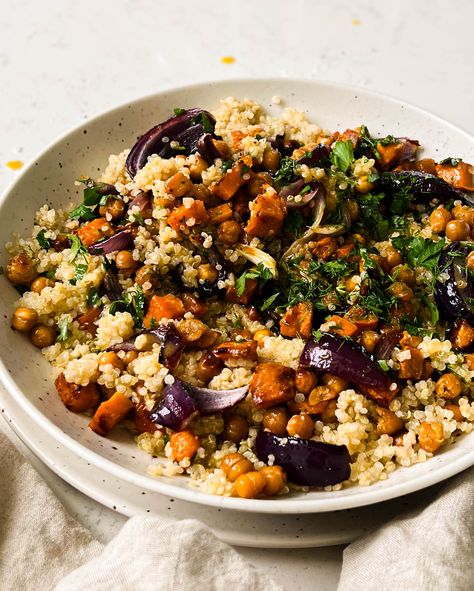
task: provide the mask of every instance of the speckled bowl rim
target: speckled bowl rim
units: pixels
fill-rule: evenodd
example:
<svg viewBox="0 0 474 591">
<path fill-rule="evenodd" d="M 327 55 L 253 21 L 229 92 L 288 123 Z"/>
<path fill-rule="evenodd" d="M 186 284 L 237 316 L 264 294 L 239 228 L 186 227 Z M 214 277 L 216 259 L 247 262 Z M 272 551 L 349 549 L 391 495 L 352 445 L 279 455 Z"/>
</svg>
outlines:
<svg viewBox="0 0 474 591">
<path fill-rule="evenodd" d="M 329 498 L 313 499 L 282 497 L 275 499 L 245 499 L 217 496 L 203 493 L 196 489 L 169 484 L 151 476 L 141 475 L 116 464 L 84 446 L 64 432 L 37 409 L 26 397 L 10 375 L 1 357 L 0 351 L 0 380 L 8 391 L 25 411 L 49 434 L 57 441 L 96 466 L 117 477 L 140 487 L 194 503 L 226 509 L 249 512 L 283 514 L 323 512 L 354 508 L 381 502 L 418 491 L 449 478 L 474 465 L 474 447 L 463 456 L 453 461 L 438 464 L 431 472 L 393 485 L 389 487 L 377 489 L 375 484 L 368 487 L 359 487 L 358 491 L 349 496 Z M 142 101 L 163 97 L 172 92 L 186 92 L 201 89 L 207 86 L 218 87 L 230 84 L 275 83 L 292 83 L 318 86 L 341 91 L 349 91 L 384 101 L 416 112 L 425 117 L 430 118 L 460 134 L 474 144 L 474 138 L 470 133 L 435 114 L 420 107 L 385 94 L 352 85 L 328 81 L 299 78 L 267 78 L 255 77 L 202 82 L 178 87 L 171 87 L 159 92 L 143 96 L 103 111 L 70 129 L 52 142 L 40 152 L 13 182 L 9 185 L 0 199 L 0 216 L 1 208 L 22 178 L 35 166 L 35 162 L 68 138 L 72 134 L 83 128 L 85 123 L 91 123 L 121 110 L 125 107 L 139 106 Z"/>
</svg>

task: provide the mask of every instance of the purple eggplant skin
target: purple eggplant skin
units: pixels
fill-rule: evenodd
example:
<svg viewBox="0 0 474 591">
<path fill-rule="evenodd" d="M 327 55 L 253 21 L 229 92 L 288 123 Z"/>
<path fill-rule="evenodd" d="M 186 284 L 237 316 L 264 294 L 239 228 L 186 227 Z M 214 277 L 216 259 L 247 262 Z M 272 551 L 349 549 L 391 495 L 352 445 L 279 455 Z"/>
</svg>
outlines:
<svg viewBox="0 0 474 591">
<path fill-rule="evenodd" d="M 322 487 L 336 484 L 348 479 L 350 475 L 350 457 L 347 447 L 293 437 L 279 437 L 268 432 L 262 431 L 257 434 L 255 448 L 257 457 L 262 461 L 267 462 L 270 455 L 274 455 L 274 464 L 282 467 L 285 471 L 290 482 L 302 486 L 313 486 Z"/>
<path fill-rule="evenodd" d="M 169 158 L 178 154 L 188 155 L 197 150 L 197 143 L 204 133 L 209 130 L 204 129 L 203 122 L 204 118 L 208 120 L 211 127 L 214 128 L 215 118 L 207 111 L 197 108 L 193 108 L 186 111 L 165 121 L 154 127 L 141 136 L 131 150 L 126 161 L 126 168 L 129 174 L 133 179 L 136 174 L 146 163 L 149 156 L 155 154 L 164 158 Z M 174 150 L 170 144 L 174 141 L 178 142 L 180 149 Z"/>
<path fill-rule="evenodd" d="M 329 158 L 330 151 L 328 147 L 323 144 L 318 144 L 315 148 L 298 160 L 298 164 L 305 164 L 311 167 L 317 166 Z"/>
<path fill-rule="evenodd" d="M 93 245 L 88 247 L 88 252 L 93 255 L 108 254 L 116 251 L 125 250 L 130 246 L 132 238 L 130 230 L 123 230 L 106 239 Z"/>
<path fill-rule="evenodd" d="M 383 172 L 380 177 L 377 187 L 390 195 L 402 190 L 408 190 L 413 196 L 414 200 L 418 200 L 424 202 L 429 201 L 434 198 L 438 199 L 442 202 L 446 202 L 452 199 L 458 199 L 468 205 L 474 206 L 474 196 L 465 193 L 454 187 L 442 179 L 432 174 L 416 171 L 410 171 L 406 170 L 397 172 Z"/>
<path fill-rule="evenodd" d="M 104 277 L 103 284 L 103 289 L 105 294 L 111 302 L 121 299 L 123 291 L 118 279 L 117 275 L 111 271 L 107 271 Z"/>
<path fill-rule="evenodd" d="M 388 389 L 393 381 L 366 352 L 356 343 L 332 333 L 324 333 L 318 341 L 311 339 L 307 342 L 300 358 L 300 364 L 318 371 L 328 372 L 356 384 L 381 389 Z"/>
<path fill-rule="evenodd" d="M 213 163 L 214 160 L 218 158 L 222 158 L 222 155 L 213 142 L 213 139 L 215 139 L 218 137 L 213 134 L 209 133 L 204 133 L 200 138 L 197 143 L 197 149 L 200 155 L 209 163 Z"/>
<path fill-rule="evenodd" d="M 374 352 L 376 359 L 381 360 L 386 360 L 390 358 L 393 350 L 399 343 L 403 335 L 403 330 L 391 330 L 391 331 L 383 333 L 380 338 L 377 342 Z"/>
<path fill-rule="evenodd" d="M 157 342 L 161 344 L 161 347 L 159 355 L 159 362 L 163 364 L 168 370 L 173 370 L 178 365 L 185 347 L 184 341 L 174 324 L 170 323 L 171 324 L 164 325 L 150 331 L 150 333 L 157 338 Z"/>
<path fill-rule="evenodd" d="M 474 286 L 473 281 L 466 267 L 466 259 L 471 250 L 469 247 L 464 246 L 458 242 L 453 242 L 442 252 L 439 262 L 439 266 L 443 273 L 448 273 L 448 279 L 443 282 L 438 280 L 435 285 L 435 298 L 438 308 L 445 320 L 450 321 L 461 319 L 471 322 L 474 320 L 474 314 L 468 302 L 474 298 Z M 460 282 L 464 283 L 464 287 L 459 287 Z"/>
<path fill-rule="evenodd" d="M 155 423 L 164 427 L 177 431 L 184 429 L 198 412 L 197 403 L 190 394 L 184 383 L 176 379 L 173 383 L 165 387 L 161 398 L 150 413 L 150 420 Z"/>
</svg>

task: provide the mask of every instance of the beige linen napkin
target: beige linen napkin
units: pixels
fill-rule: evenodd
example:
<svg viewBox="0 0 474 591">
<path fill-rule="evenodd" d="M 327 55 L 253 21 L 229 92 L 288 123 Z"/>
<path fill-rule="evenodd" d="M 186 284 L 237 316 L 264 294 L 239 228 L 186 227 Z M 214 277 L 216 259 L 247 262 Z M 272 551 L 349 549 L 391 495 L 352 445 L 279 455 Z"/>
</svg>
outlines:
<svg viewBox="0 0 474 591">
<path fill-rule="evenodd" d="M 197 521 L 163 522 L 159 518 L 137 517 L 130 519 L 112 541 L 105 546 L 94 540 L 90 534 L 69 516 L 52 492 L 6 437 L 0 433 L 0 590 L 10 590 L 105 591 L 283 591 L 282 587 L 246 562 L 229 546 L 219 541 L 211 531 Z M 474 536 L 474 468 L 449 483 L 434 502 L 425 508 L 399 517 L 379 530 L 350 545 L 345 551 L 339 591 L 432 591 L 466 591 L 474 588 L 473 544 Z M 318 581 L 314 581 L 313 588 L 318 590 Z"/>
</svg>

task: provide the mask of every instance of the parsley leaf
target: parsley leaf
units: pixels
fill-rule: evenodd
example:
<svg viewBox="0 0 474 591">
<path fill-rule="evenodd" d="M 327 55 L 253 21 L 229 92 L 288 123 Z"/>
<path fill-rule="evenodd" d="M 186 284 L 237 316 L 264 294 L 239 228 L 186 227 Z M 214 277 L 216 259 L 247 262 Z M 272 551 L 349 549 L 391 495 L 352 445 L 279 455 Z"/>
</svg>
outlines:
<svg viewBox="0 0 474 591">
<path fill-rule="evenodd" d="M 69 318 L 66 316 L 60 320 L 58 325 L 59 329 L 59 335 L 58 335 L 56 340 L 59 341 L 66 341 L 68 337 Z"/>
<path fill-rule="evenodd" d="M 185 109 L 181 108 L 174 108 L 173 111 L 175 116 L 179 116 L 183 114 L 185 111 Z"/>
<path fill-rule="evenodd" d="M 274 180 L 277 185 L 281 186 L 292 183 L 297 178 L 296 169 L 297 162 L 293 159 L 285 155 L 281 160 L 280 167 L 274 176 Z"/>
<path fill-rule="evenodd" d="M 102 299 L 97 290 L 95 287 L 93 287 L 89 289 L 87 297 L 87 303 L 88 307 L 93 307 L 101 305 Z"/>
<path fill-rule="evenodd" d="M 88 263 L 86 262 L 87 263 L 82 263 L 76 264 L 74 279 L 73 278 L 74 284 L 83 279 L 87 271 L 88 267 Z"/>
<path fill-rule="evenodd" d="M 445 246 L 445 239 L 443 238 L 437 242 L 419 236 L 414 237 L 397 237 L 392 239 L 393 245 L 400 250 L 412 267 L 420 266 L 433 271 L 437 269 L 441 253 Z"/>
<path fill-rule="evenodd" d="M 392 135 L 387 135 L 387 136 L 378 140 L 378 144 L 385 147 L 386 146 L 394 144 L 399 144 L 400 140 Z"/>
<path fill-rule="evenodd" d="M 46 230 L 42 229 L 36 236 L 36 240 L 37 240 L 41 248 L 46 250 L 50 248 L 51 248 L 52 245 L 50 240 L 45 237 Z"/>
<path fill-rule="evenodd" d="M 83 204 L 82 204 L 72 210 L 69 214 L 69 219 L 76 219 L 82 221 L 88 221 L 92 220 L 96 218 L 96 216 L 91 209 Z"/>
<path fill-rule="evenodd" d="M 376 194 L 368 193 L 358 198 L 358 203 L 360 210 L 360 221 L 362 224 L 364 230 L 370 231 L 375 240 L 382 241 L 388 237 L 389 231 L 389 222 L 381 212 L 381 204 L 385 194 Z"/>
<path fill-rule="evenodd" d="M 70 262 L 73 262 L 75 266 L 75 274 L 73 279 L 71 282 L 74 284 L 83 279 L 87 271 L 89 259 L 87 250 L 79 237 L 75 234 L 66 234 L 67 238 L 71 241 L 71 251 Z"/>
<path fill-rule="evenodd" d="M 143 323 L 144 313 L 145 315 L 146 299 L 143 291 L 140 285 L 135 285 L 134 290 L 135 291 L 125 292 L 122 299 L 113 301 L 110 305 L 109 310 L 110 314 L 114 315 L 119 311 L 126 311 L 131 314 L 137 327 L 141 327 Z"/>
<path fill-rule="evenodd" d="M 261 311 L 264 311 L 270 308 L 273 304 L 280 294 L 280 292 L 276 292 L 276 293 L 272 295 L 265 299 L 260 308 Z"/>
<path fill-rule="evenodd" d="M 334 147 L 333 147 L 329 158 L 332 163 L 343 172 L 345 173 L 354 159 L 353 146 L 350 140 L 335 142 Z"/>
<path fill-rule="evenodd" d="M 440 161 L 439 164 L 444 165 L 449 165 L 455 167 L 461 162 L 463 161 L 462 158 L 455 158 L 449 157 Z"/>
<path fill-rule="evenodd" d="M 244 293 L 245 289 L 246 281 L 249 279 L 258 279 L 261 286 L 273 277 L 271 272 L 269 268 L 265 266 L 260 262 L 257 266 L 251 269 L 244 271 L 240 277 L 236 280 L 235 285 L 236 292 L 239 297 Z"/>
</svg>

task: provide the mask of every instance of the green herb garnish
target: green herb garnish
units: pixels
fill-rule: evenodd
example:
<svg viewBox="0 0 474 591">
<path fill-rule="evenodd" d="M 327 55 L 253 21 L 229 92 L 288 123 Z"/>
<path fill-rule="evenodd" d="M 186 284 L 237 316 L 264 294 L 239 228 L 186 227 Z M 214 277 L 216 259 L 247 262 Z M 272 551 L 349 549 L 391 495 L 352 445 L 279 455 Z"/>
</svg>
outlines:
<svg viewBox="0 0 474 591">
<path fill-rule="evenodd" d="M 449 165 L 454 167 L 458 166 L 459 163 L 463 161 L 462 158 L 455 158 L 449 157 L 440 161 L 439 164 L 444 165 Z"/>
<path fill-rule="evenodd" d="M 331 162 L 340 170 L 345 173 L 354 159 L 353 146 L 350 140 L 344 141 L 336 141 L 332 149 L 331 153 L 329 157 Z"/>
<path fill-rule="evenodd" d="M 45 237 L 46 230 L 42 229 L 36 236 L 36 240 L 37 240 L 41 248 L 46 250 L 50 248 L 51 248 L 52 245 L 50 240 Z"/>
<path fill-rule="evenodd" d="M 179 116 L 183 114 L 185 111 L 185 109 L 181 108 L 174 108 L 173 111 L 175 116 Z"/>
<path fill-rule="evenodd" d="M 267 281 L 273 277 L 271 271 L 265 266 L 260 262 L 257 266 L 251 269 L 244 271 L 240 277 L 236 280 L 235 285 L 236 292 L 239 297 L 242 296 L 245 290 L 246 282 L 249 279 L 258 279 L 260 286 L 263 286 Z"/>
<path fill-rule="evenodd" d="M 98 306 L 102 303 L 102 299 L 97 290 L 95 287 L 93 287 L 89 289 L 87 297 L 87 303 L 88 307 L 94 307 Z"/>
</svg>

